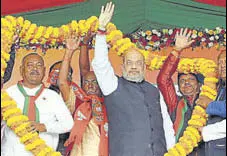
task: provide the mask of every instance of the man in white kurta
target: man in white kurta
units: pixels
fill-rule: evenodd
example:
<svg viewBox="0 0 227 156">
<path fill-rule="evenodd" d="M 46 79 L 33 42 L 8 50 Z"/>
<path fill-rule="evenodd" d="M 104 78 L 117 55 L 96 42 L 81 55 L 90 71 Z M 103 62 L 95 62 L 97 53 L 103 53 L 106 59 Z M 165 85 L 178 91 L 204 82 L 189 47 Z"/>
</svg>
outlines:
<svg viewBox="0 0 227 156">
<path fill-rule="evenodd" d="M 39 111 L 39 123 L 44 125 L 45 129 L 45 132 L 39 132 L 39 136 L 51 147 L 56 150 L 59 138 L 59 134 L 69 132 L 73 125 L 73 120 L 69 110 L 67 108 L 61 96 L 49 89 L 45 88 L 38 97 L 35 101 L 36 106 Z M 19 139 L 16 135 L 10 128 L 6 127 L 3 135 L 3 139 L 1 145 L 1 156 L 32 156 L 32 153 L 26 150 L 24 145 L 20 143 Z M 19 89 L 17 85 L 14 85 L 6 90 L 6 91 L 12 99 L 16 101 L 17 107 L 23 110 L 24 106 L 25 98 Z M 22 87 L 29 96 L 34 96 L 38 90 L 43 86 L 40 84 L 35 87 L 30 88 L 24 85 L 26 83 L 22 83 Z M 38 55 L 29 55 L 35 58 L 41 57 Z M 36 72 L 38 73 L 38 69 Z"/>
</svg>

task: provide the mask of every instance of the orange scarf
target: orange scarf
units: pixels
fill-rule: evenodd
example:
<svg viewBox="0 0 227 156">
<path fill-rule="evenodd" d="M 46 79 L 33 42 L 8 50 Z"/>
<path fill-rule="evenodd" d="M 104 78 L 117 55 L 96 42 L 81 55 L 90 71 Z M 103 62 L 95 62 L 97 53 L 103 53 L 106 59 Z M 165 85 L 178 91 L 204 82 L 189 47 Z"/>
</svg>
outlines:
<svg viewBox="0 0 227 156">
<path fill-rule="evenodd" d="M 102 104 L 104 100 L 103 98 L 100 98 L 94 95 L 87 96 L 85 92 L 77 85 L 74 83 L 72 83 L 74 93 L 75 93 L 76 97 L 80 99 L 80 100 L 84 102 L 78 107 L 74 115 L 74 125 L 71 131 L 69 139 L 66 141 L 65 146 L 69 145 L 66 151 L 68 155 L 74 144 L 74 143 L 78 145 L 81 144 L 84 132 L 85 132 L 88 125 L 91 119 L 95 120 L 94 121 L 100 129 L 100 137 L 99 152 L 99 156 L 108 156 L 108 123 L 106 109 L 104 105 Z"/>
</svg>

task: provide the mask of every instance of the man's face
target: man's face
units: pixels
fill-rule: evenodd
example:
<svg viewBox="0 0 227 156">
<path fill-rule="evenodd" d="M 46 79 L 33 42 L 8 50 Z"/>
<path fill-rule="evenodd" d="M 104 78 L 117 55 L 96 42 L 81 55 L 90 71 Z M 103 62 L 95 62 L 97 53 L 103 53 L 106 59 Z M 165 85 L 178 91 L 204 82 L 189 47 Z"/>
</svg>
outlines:
<svg viewBox="0 0 227 156">
<path fill-rule="evenodd" d="M 83 79 L 83 89 L 86 93 L 88 95 L 94 95 L 101 96 L 101 91 L 100 89 L 95 75 L 94 72 L 90 72 L 86 74 Z"/>
<path fill-rule="evenodd" d="M 59 72 L 60 74 L 61 64 L 63 63 L 58 63 L 54 65 L 50 72 L 49 77 L 49 81 L 51 82 L 49 82 L 51 85 L 58 86 Z M 68 74 L 68 81 L 71 82 L 72 78 L 70 71 Z"/>
<path fill-rule="evenodd" d="M 59 64 L 54 65 L 52 69 L 49 74 L 49 81 L 51 82 L 49 82 L 51 85 L 58 86 L 58 81 L 59 75 L 61 64 L 62 63 L 57 63 Z"/>
<path fill-rule="evenodd" d="M 45 75 L 45 71 L 44 62 L 42 58 L 38 55 L 30 55 L 25 58 L 23 63 L 20 68 L 21 70 L 21 74 L 23 78 L 24 82 L 25 82 L 32 85 L 37 85 L 41 84 L 43 79 Z"/>
<path fill-rule="evenodd" d="M 187 74 L 185 75 L 181 75 L 179 79 L 179 86 L 181 93 L 185 96 L 193 96 L 199 92 L 200 86 L 200 85 L 197 80 L 195 76 L 191 74 Z"/>
<path fill-rule="evenodd" d="M 218 61 L 218 67 L 219 75 L 221 79 L 226 80 L 226 54 L 222 54 L 224 55 L 221 55 Z"/>
<path fill-rule="evenodd" d="M 139 52 L 135 50 L 134 50 L 127 53 L 124 58 L 123 71 L 123 77 L 127 80 L 135 82 L 142 82 L 140 81 L 144 80 L 144 75 L 145 65 L 143 55 Z"/>
</svg>

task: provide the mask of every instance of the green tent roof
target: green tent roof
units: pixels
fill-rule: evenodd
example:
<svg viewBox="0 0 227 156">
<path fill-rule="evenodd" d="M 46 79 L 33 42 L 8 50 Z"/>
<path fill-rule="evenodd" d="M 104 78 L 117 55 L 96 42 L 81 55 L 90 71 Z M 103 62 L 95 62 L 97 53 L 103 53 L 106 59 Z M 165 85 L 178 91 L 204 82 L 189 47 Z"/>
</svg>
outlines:
<svg viewBox="0 0 227 156">
<path fill-rule="evenodd" d="M 212 29 L 216 27 L 221 27 L 226 28 L 226 10 L 225 8 L 213 6 L 205 4 L 199 3 L 189 0 L 113 0 L 116 6 L 115 14 L 113 18 L 113 23 L 121 30 L 125 33 L 129 33 L 139 28 L 148 29 L 171 28 L 181 27 L 200 28 L 205 28 Z M 38 25 L 53 26 L 59 26 L 67 23 L 73 20 L 77 20 L 86 19 L 92 15 L 98 16 L 100 11 L 101 6 L 106 4 L 109 0 L 89 0 L 85 2 L 69 5 L 31 12 L 16 14 L 13 16 L 22 16 L 27 19 Z"/>
</svg>

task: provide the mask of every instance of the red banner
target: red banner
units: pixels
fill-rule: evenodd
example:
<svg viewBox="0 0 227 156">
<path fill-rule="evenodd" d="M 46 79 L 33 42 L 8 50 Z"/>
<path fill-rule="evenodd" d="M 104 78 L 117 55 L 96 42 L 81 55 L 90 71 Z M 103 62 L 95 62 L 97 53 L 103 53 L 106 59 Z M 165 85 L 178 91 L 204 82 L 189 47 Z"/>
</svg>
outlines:
<svg viewBox="0 0 227 156">
<path fill-rule="evenodd" d="M 1 15 L 18 14 L 16 13 L 28 12 L 43 9 L 49 8 L 57 6 L 61 6 L 74 3 L 83 2 L 86 0 L 1 0 Z"/>
<path fill-rule="evenodd" d="M 210 5 L 217 6 L 226 7 L 226 0 L 194 0 L 201 3 L 209 4 Z"/>
</svg>

